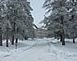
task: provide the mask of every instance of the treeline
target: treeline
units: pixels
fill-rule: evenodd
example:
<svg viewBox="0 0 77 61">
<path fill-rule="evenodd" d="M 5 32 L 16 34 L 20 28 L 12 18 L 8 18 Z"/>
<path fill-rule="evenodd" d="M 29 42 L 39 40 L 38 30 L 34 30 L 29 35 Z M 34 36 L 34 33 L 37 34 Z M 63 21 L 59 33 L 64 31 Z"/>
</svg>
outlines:
<svg viewBox="0 0 77 61">
<path fill-rule="evenodd" d="M 8 42 L 9 38 L 11 40 L 11 44 L 14 45 L 14 43 L 18 43 L 18 39 L 27 39 L 28 37 L 33 38 L 34 36 L 33 20 L 33 18 L 31 14 L 32 9 L 33 10 L 30 5 L 30 4 L 31 3 L 26 0 L 0 0 L 0 46 L 4 45 L 3 44 L 3 40 L 6 40 L 6 47 L 10 46 L 7 44 L 9 44 L 9 40 Z"/>
<path fill-rule="evenodd" d="M 44 5 L 43 3 L 43 8 L 45 8 L 47 12 L 46 13 L 44 20 L 42 22 L 46 25 L 44 27 L 48 30 L 52 31 L 51 32 L 50 36 L 51 35 L 53 37 L 60 39 L 60 40 L 62 43 L 62 45 L 65 45 L 65 38 L 69 38 L 73 39 L 73 43 L 75 43 L 75 39 L 77 36 L 77 0 L 45 0 Z"/>
</svg>

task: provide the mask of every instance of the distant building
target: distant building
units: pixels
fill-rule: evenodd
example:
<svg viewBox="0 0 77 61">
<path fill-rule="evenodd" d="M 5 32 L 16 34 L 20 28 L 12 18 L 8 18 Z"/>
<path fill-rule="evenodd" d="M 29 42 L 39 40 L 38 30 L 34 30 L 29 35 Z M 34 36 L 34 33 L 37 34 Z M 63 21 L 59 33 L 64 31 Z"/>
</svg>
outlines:
<svg viewBox="0 0 77 61">
<path fill-rule="evenodd" d="M 39 29 L 35 29 L 35 36 L 38 38 L 48 37 L 48 36 L 50 32 L 51 31 L 47 31 L 46 29 L 37 28 Z"/>
</svg>

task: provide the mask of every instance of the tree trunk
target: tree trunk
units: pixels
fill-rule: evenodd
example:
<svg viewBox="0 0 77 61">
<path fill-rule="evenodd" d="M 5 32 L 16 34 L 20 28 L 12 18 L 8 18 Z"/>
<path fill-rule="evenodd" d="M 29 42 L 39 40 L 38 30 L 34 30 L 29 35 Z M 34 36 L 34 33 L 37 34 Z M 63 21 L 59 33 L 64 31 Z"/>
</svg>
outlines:
<svg viewBox="0 0 77 61">
<path fill-rule="evenodd" d="M 62 45 L 65 45 L 65 41 L 64 32 L 62 34 Z"/>
<path fill-rule="evenodd" d="M 73 43 L 75 43 L 75 33 L 73 33 Z"/>
<path fill-rule="evenodd" d="M 64 22 L 63 21 L 64 17 L 62 15 L 61 17 L 61 23 L 62 27 L 61 36 L 62 45 L 65 45 L 65 40 L 64 29 Z"/>
<path fill-rule="evenodd" d="M 62 35 L 60 33 L 59 37 L 60 35 L 60 42 L 62 42 Z"/>
<path fill-rule="evenodd" d="M 16 31 L 17 34 L 15 44 L 17 50 L 18 38 L 18 32 L 19 28 L 17 28 Z"/>
<path fill-rule="evenodd" d="M 73 43 L 75 43 L 75 38 L 73 38 Z"/>
<path fill-rule="evenodd" d="M 14 45 L 14 36 L 13 34 L 11 44 Z"/>
<path fill-rule="evenodd" d="M 0 34 L 0 46 L 2 46 L 2 34 Z"/>
<path fill-rule="evenodd" d="M 28 38 L 29 37 L 25 36 L 25 40 L 28 40 Z"/>
<path fill-rule="evenodd" d="M 60 42 L 62 42 L 62 35 L 60 38 Z"/>
<path fill-rule="evenodd" d="M 18 39 L 17 37 L 15 43 L 16 48 L 17 50 Z"/>
<path fill-rule="evenodd" d="M 13 33 L 12 40 L 11 44 L 14 45 L 14 41 L 15 37 L 14 38 L 15 28 L 15 21 L 13 25 L 13 30 L 12 31 Z"/>
<path fill-rule="evenodd" d="M 9 29 L 7 25 L 7 29 L 6 40 L 6 47 L 10 46 L 8 44 L 8 38 L 9 40 L 8 35 L 8 33 Z"/>
<path fill-rule="evenodd" d="M 60 38 L 60 42 L 62 42 L 62 45 L 65 45 L 65 42 L 64 33 L 61 33 Z"/>
<path fill-rule="evenodd" d="M 10 46 L 8 44 L 8 36 L 6 39 L 6 47 Z"/>
<path fill-rule="evenodd" d="M 0 46 L 2 46 L 2 31 L 0 26 Z"/>
</svg>

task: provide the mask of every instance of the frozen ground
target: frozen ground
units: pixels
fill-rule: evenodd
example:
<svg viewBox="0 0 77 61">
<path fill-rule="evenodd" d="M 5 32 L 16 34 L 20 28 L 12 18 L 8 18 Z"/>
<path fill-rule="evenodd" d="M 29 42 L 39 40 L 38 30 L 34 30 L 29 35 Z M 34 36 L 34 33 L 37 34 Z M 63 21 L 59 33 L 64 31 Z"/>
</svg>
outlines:
<svg viewBox="0 0 77 61">
<path fill-rule="evenodd" d="M 77 61 L 77 42 L 74 44 L 73 44 L 71 39 L 66 39 L 66 45 L 64 46 L 62 46 L 60 42 L 58 42 L 60 41 L 53 38 L 44 38 L 42 39 L 36 39 L 32 40 L 30 39 L 26 41 L 21 41 L 18 43 L 18 47 L 16 50 L 15 46 L 11 46 L 8 48 L 4 47 L 6 46 L 0 47 L 0 61 Z"/>
</svg>

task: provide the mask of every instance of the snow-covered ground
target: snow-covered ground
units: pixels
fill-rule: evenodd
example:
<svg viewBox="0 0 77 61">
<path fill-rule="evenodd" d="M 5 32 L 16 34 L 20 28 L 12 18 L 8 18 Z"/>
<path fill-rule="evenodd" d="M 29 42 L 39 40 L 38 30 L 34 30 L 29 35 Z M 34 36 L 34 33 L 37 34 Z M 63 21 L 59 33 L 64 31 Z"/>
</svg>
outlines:
<svg viewBox="0 0 77 61">
<path fill-rule="evenodd" d="M 74 45 L 72 42 L 72 39 L 66 39 L 66 45 L 64 46 L 62 46 L 60 42 L 58 42 L 60 41 L 53 38 L 45 38 L 41 39 L 37 38 L 33 40 L 30 40 L 32 39 L 21 41 L 18 43 L 18 46 L 16 50 L 15 46 L 11 46 L 8 48 L 5 47 L 5 45 L 2 47 L 0 47 L 0 61 L 77 61 L 77 41 Z"/>
</svg>

